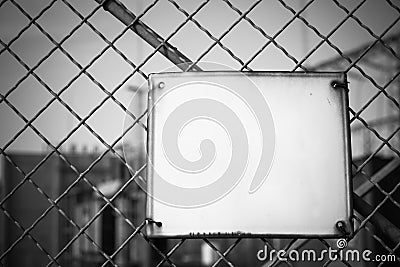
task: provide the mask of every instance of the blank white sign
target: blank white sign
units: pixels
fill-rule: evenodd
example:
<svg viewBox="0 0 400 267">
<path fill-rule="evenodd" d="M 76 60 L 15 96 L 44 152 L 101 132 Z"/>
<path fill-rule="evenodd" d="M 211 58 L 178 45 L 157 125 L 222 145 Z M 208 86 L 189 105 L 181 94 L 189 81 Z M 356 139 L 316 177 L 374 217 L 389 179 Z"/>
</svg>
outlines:
<svg viewBox="0 0 400 267">
<path fill-rule="evenodd" d="M 147 181 L 147 216 L 163 225 L 149 225 L 148 234 L 153 237 L 224 236 L 240 234 L 244 236 L 340 236 L 351 232 L 350 170 L 349 165 L 350 159 L 346 80 L 345 75 L 340 73 L 201 72 L 152 74 L 149 80 L 148 162 Z M 337 226 L 340 221 L 344 226 L 341 231 Z"/>
</svg>

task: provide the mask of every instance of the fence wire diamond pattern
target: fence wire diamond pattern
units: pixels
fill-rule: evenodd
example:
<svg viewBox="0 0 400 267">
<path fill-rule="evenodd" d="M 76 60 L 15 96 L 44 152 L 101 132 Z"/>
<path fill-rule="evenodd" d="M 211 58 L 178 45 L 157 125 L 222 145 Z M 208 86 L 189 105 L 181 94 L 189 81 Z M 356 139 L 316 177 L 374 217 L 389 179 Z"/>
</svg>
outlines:
<svg viewBox="0 0 400 267">
<path fill-rule="evenodd" d="M 400 119 L 400 53 L 400 1 L 382 1 L 291 1 L 287 0 L 261 1 L 208 0 L 202 1 L 157 0 L 153 1 L 89 0 L 84 1 L 60 0 L 34 2 L 19 0 L 3 0 L 0 4 L 0 15 L 2 21 L 0 41 L 1 81 L 0 101 L 2 129 L 0 151 L 4 160 L 0 190 L 0 236 L 0 263 L 7 267 L 17 262 L 26 247 L 41 260 L 27 258 L 24 265 L 75 266 L 86 264 L 97 266 L 245 266 L 264 263 L 257 261 L 256 252 L 265 245 L 270 249 L 300 250 L 308 247 L 337 248 L 331 239 L 246 239 L 239 236 L 228 239 L 194 239 L 152 240 L 146 236 L 144 229 L 150 221 L 144 217 L 144 198 L 134 181 L 142 181 L 146 167 L 140 149 L 125 147 L 122 140 L 145 135 L 147 109 L 136 102 L 130 103 L 133 94 L 141 95 L 149 74 L 167 69 L 178 71 L 204 71 L 208 61 L 218 62 L 238 71 L 274 70 L 287 71 L 343 71 L 349 76 L 350 102 L 350 125 L 352 130 L 355 234 L 346 242 L 360 249 L 367 243 L 382 254 L 393 255 L 400 262 L 400 224 L 396 215 L 399 211 Z M 56 163 L 64 181 L 53 191 L 40 178 Z M 121 175 L 120 183 L 111 194 L 102 188 L 95 176 L 109 177 Z M 363 265 L 359 262 L 329 261 L 319 263 L 324 266 L 391 266 L 389 261 L 378 261 L 371 265 Z M 114 236 L 107 240 L 99 226 L 107 218 L 114 218 Z M 28 168 L 16 151 L 42 151 Z M 18 202 L 28 190 L 42 200 L 41 209 L 33 203 Z M 72 147 L 81 141 L 97 148 L 93 153 L 77 153 Z M 274 259 L 268 266 L 298 266 L 296 262 Z M 46 231 L 53 239 L 44 238 L 39 230 L 53 221 L 58 222 Z M 104 166 L 114 166 L 119 172 L 98 175 Z M 15 202 L 26 207 L 18 211 Z M 21 216 L 30 209 L 32 216 Z M 14 181 L 6 181 L 12 173 Z M 247 257 L 253 257 L 252 261 L 243 261 Z"/>
</svg>

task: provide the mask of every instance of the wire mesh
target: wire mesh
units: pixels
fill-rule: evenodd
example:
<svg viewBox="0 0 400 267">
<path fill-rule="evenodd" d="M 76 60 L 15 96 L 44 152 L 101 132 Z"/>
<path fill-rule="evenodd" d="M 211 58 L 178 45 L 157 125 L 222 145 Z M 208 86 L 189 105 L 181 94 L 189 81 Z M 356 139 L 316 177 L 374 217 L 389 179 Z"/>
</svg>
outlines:
<svg viewBox="0 0 400 267">
<path fill-rule="evenodd" d="M 384 255 L 393 255 L 399 262 L 400 224 L 396 215 L 400 210 L 399 185 L 400 131 L 399 80 L 400 71 L 399 38 L 400 3 L 388 0 L 377 3 L 386 13 L 375 20 L 386 20 L 377 26 L 365 17 L 371 16 L 371 1 L 364 0 L 349 4 L 337 0 L 325 1 L 243 1 L 223 0 L 192 2 L 170 0 L 140 1 L 136 3 L 113 0 L 89 0 L 85 1 L 59 0 L 45 1 L 38 7 L 28 1 L 4 0 L 0 3 L 3 20 L 0 55 L 3 69 L 0 105 L 3 112 L 1 146 L 5 172 L 0 189 L 0 234 L 4 235 L 0 248 L 0 263 L 9 267 L 26 247 L 41 260 L 27 259 L 24 265 L 75 266 L 91 264 L 98 266 L 222 266 L 246 266 L 243 260 L 244 255 L 252 257 L 251 265 L 264 264 L 256 261 L 256 252 L 264 245 L 271 249 L 300 250 L 308 247 L 335 248 L 331 240 L 319 239 L 247 239 L 239 237 L 228 239 L 207 239 L 151 240 L 142 229 L 150 222 L 144 216 L 144 198 L 134 181 L 142 179 L 146 166 L 139 149 L 127 154 L 128 149 L 121 150 L 121 142 L 135 130 L 143 135 L 147 129 L 144 120 L 148 110 L 132 108 L 124 92 L 127 85 L 145 83 L 150 73 L 172 66 L 181 71 L 203 71 L 202 61 L 219 61 L 239 71 L 272 70 L 300 71 L 333 70 L 347 72 L 350 82 L 350 125 L 352 129 L 355 234 L 346 241 L 359 248 L 369 244 Z M 32 138 L 48 150 L 39 154 L 31 165 L 26 166 L 21 155 L 13 151 L 29 146 Z M 35 211 L 31 217 L 22 216 L 15 204 L 28 191 L 41 199 L 40 205 L 35 202 L 20 204 Z M 57 165 L 60 180 L 53 191 L 40 179 L 52 165 Z M 78 153 L 69 147 L 82 138 L 101 148 L 92 153 Z M 101 234 L 98 225 L 104 223 L 108 217 L 121 225 L 111 239 Z M 121 182 L 111 194 L 103 190 L 96 179 L 108 179 L 119 175 Z M 368 266 L 355 262 L 329 260 L 318 264 L 325 266 Z M 128 126 L 111 134 L 103 128 L 114 127 L 113 120 L 129 120 Z M 275 259 L 267 266 L 297 266 L 297 262 Z M 38 229 L 52 225 L 48 222 L 58 221 L 46 233 L 56 238 L 48 241 Z M 392 266 L 393 262 L 382 260 L 373 262 L 378 266 Z M 61 113 L 67 122 L 65 129 L 57 123 Z M 53 25 L 58 20 L 69 25 L 61 28 Z M 201 251 L 211 251 L 211 256 L 204 260 Z M 41 90 L 28 92 L 26 86 L 34 86 Z M 106 173 L 111 167 L 119 169 L 119 173 Z M 51 128 L 63 128 L 52 132 L 44 124 L 53 124 Z M 277 14 L 257 15 L 279 9 Z M 212 18 L 212 11 L 223 12 Z M 111 110 L 110 119 L 102 120 Z M 21 97 L 29 100 L 20 103 Z M 35 41 L 31 47 L 27 41 Z M 7 177 L 19 177 L 10 181 Z M 19 123 L 10 123 L 11 118 Z"/>
</svg>

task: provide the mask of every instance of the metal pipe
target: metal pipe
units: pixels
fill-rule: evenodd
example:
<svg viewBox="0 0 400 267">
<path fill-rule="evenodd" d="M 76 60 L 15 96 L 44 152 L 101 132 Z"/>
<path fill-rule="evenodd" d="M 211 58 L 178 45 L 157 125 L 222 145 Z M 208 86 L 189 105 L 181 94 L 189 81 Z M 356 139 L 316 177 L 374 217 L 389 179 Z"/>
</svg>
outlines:
<svg viewBox="0 0 400 267">
<path fill-rule="evenodd" d="M 95 0 L 97 3 L 102 4 L 104 9 L 109 12 L 120 21 L 127 26 L 130 26 L 130 29 L 137 34 L 144 40 L 154 48 L 161 46 L 158 50 L 163 55 L 169 60 L 182 70 L 184 71 L 192 65 L 192 61 L 178 50 L 178 49 L 167 42 L 158 34 L 145 24 L 141 21 L 120 2 L 117 0 Z M 197 71 L 201 71 L 201 68 L 195 65 L 190 70 Z"/>
</svg>

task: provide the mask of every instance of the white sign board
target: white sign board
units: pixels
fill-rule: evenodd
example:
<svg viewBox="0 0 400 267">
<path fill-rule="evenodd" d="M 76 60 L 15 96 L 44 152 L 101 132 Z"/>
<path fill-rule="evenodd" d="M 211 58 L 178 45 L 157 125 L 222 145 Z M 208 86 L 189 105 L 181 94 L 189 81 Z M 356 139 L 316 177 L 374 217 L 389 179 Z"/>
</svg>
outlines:
<svg viewBox="0 0 400 267">
<path fill-rule="evenodd" d="M 152 74 L 150 78 L 148 134 L 147 205 L 147 216 L 162 225 L 149 225 L 148 234 L 153 237 L 189 237 L 242 235 L 247 236 L 341 236 L 352 231 L 351 223 L 349 130 L 348 125 L 346 77 L 340 73 L 214 72 Z"/>
</svg>

